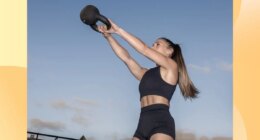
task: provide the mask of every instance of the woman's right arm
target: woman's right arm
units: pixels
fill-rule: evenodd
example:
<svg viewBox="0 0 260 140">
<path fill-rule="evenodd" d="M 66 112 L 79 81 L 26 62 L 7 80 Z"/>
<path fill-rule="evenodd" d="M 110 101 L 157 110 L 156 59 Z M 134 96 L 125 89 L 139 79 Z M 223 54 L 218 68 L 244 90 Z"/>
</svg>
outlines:
<svg viewBox="0 0 260 140">
<path fill-rule="evenodd" d="M 143 41 L 131 34 L 121 28 L 112 21 L 109 18 L 109 20 L 111 24 L 111 29 L 108 30 L 104 30 L 105 33 L 114 33 L 118 35 L 124 39 L 126 41 L 138 52 L 145 56 L 151 60 L 155 63 L 167 69 L 168 70 L 172 70 L 176 68 L 176 63 L 169 57 L 165 56 L 158 52 L 148 47 Z"/>
<path fill-rule="evenodd" d="M 123 48 L 111 34 L 105 33 L 107 34 L 104 34 L 105 39 L 107 40 L 115 54 L 125 63 L 130 71 L 135 77 L 136 79 L 140 80 L 144 74 L 147 70 L 147 69 L 142 67 L 133 59 L 125 48 Z"/>
</svg>

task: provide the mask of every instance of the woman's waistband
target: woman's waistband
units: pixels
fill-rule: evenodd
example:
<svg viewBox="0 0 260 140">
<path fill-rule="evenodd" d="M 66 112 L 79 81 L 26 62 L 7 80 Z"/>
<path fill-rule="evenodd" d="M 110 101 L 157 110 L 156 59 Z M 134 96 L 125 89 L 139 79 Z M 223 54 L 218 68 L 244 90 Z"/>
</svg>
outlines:
<svg viewBox="0 0 260 140">
<path fill-rule="evenodd" d="M 148 111 L 161 110 L 165 110 L 169 111 L 169 106 L 165 104 L 151 104 L 153 105 L 149 105 L 141 108 L 141 113 L 148 112 Z"/>
</svg>

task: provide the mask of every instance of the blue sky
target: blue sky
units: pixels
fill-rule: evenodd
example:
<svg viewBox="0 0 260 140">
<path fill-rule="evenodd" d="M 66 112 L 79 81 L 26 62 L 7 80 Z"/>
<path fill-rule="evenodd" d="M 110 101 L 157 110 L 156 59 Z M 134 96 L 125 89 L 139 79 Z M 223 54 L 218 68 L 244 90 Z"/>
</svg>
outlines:
<svg viewBox="0 0 260 140">
<path fill-rule="evenodd" d="M 232 34 L 232 1 L 226 0 L 200 0 L 195 2 L 190 0 L 179 1 L 171 0 L 154 1 L 147 4 L 148 1 L 126 1 L 112 0 L 108 1 L 68 0 L 28 0 L 28 130 L 77 138 L 84 134 L 87 137 L 95 139 L 114 139 L 131 138 L 136 128 L 140 111 L 140 107 L 138 87 L 139 82 L 130 73 L 125 65 L 116 57 L 103 37 L 80 21 L 79 14 L 84 6 L 90 4 L 97 6 L 102 14 L 110 18 L 121 27 L 140 38 L 150 46 L 159 37 L 166 37 L 177 43 L 181 44 L 182 50 L 190 77 L 201 93 L 199 98 L 193 101 L 185 101 L 182 97 L 178 86 L 173 96 L 170 109 L 171 113 L 175 120 L 177 132 L 194 133 L 198 138 L 202 136 L 212 137 L 217 136 L 232 137 Z M 141 65 L 148 68 L 156 66 L 151 61 L 138 53 L 120 38 L 116 36 L 118 40 Z"/>
</svg>

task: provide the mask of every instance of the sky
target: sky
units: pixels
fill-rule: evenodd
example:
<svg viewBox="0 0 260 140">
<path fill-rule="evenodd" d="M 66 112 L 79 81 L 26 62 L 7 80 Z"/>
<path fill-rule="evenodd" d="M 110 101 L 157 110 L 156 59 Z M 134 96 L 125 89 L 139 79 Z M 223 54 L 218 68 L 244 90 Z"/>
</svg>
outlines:
<svg viewBox="0 0 260 140">
<path fill-rule="evenodd" d="M 173 0 L 149 1 L 139 1 L 135 0 L 127 1 L 113 0 L 101 1 L 79 0 L 28 0 L 28 127 L 29 131 L 58 135 L 67 137 L 78 138 L 84 135 L 90 139 L 118 139 L 131 138 L 137 126 L 140 110 L 139 93 L 138 89 L 139 81 L 133 77 L 123 62 L 118 59 L 102 36 L 80 21 L 79 15 L 82 8 L 89 4 L 97 6 L 101 14 L 111 19 L 122 28 L 141 39 L 149 46 L 159 37 L 166 37 L 181 45 L 182 51 L 190 78 L 200 91 L 199 98 L 191 101 L 184 101 L 178 85 L 170 103 L 170 111 L 175 121 L 176 132 L 192 133 L 199 137 L 205 136 L 209 137 L 220 136 L 232 137 L 232 54 L 232 0 L 200 0 L 195 2 L 191 0 L 185 0 L 181 1 Z M 114 35 L 121 45 L 127 49 L 132 57 L 142 66 L 148 68 L 155 67 L 154 63 L 134 50 L 120 36 Z"/>
</svg>

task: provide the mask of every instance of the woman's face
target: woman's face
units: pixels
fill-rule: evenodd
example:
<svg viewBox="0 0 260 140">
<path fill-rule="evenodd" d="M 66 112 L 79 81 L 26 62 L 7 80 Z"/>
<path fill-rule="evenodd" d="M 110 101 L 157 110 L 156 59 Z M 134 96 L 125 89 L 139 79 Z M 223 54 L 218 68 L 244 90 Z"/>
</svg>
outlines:
<svg viewBox="0 0 260 140">
<path fill-rule="evenodd" d="M 169 45 L 165 40 L 161 39 L 157 39 L 153 44 L 151 48 L 152 49 L 168 57 L 169 57 L 171 56 L 173 52 L 173 48 L 170 46 Z"/>
</svg>

